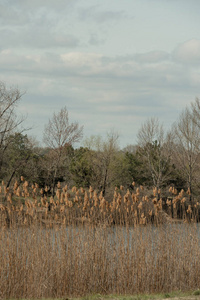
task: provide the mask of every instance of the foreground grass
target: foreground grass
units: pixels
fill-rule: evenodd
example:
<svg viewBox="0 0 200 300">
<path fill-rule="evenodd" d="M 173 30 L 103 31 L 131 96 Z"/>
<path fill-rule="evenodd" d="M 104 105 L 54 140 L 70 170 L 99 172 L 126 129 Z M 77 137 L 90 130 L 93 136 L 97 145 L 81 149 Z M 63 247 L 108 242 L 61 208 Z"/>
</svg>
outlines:
<svg viewBox="0 0 200 300">
<path fill-rule="evenodd" d="M 90 226 L 80 227 L 65 227 L 49 230 L 37 226 L 24 228 L 4 229 L 0 230 L 0 299 L 10 299 L 14 298 L 23 299 L 29 298 L 36 299 L 47 298 L 62 299 L 92 295 L 81 299 L 92 300 L 106 298 L 100 295 L 138 295 L 146 294 L 149 299 L 149 295 L 161 293 L 166 298 L 173 291 L 193 291 L 199 289 L 200 281 L 200 244 L 199 227 L 194 224 L 175 224 L 166 226 L 124 227 L 94 227 Z M 115 296 L 108 296 L 114 300 Z"/>
<path fill-rule="evenodd" d="M 148 294 L 128 295 L 99 295 L 90 295 L 85 297 L 79 298 L 73 298 L 73 300 L 142 300 L 155 299 L 155 300 L 172 298 L 180 298 L 182 299 L 191 297 L 192 299 L 199 298 L 200 298 L 200 290 L 195 290 L 197 291 L 191 291 L 185 292 L 177 291 L 169 293 L 153 294 Z"/>
<path fill-rule="evenodd" d="M 169 299 L 167 298 L 176 299 L 200 299 L 200 290 L 194 290 L 196 291 L 191 291 L 185 292 L 177 291 L 169 293 L 159 294 L 148 294 L 128 295 L 103 295 L 99 294 L 84 296 L 86 297 L 76 298 L 50 298 L 46 298 L 36 299 L 39 300 L 149 300 L 153 299 L 151 300 Z M 35 299 L 19 299 L 22 300 L 37 300 Z M 11 300 L 16 300 L 14 299 L 8 299 Z"/>
</svg>

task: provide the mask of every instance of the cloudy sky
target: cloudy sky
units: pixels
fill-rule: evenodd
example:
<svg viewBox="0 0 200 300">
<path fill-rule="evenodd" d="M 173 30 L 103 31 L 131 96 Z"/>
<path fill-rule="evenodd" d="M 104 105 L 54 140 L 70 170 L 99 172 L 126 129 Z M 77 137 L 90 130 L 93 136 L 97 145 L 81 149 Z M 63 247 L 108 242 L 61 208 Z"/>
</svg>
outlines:
<svg viewBox="0 0 200 300">
<path fill-rule="evenodd" d="M 64 105 L 68 109 L 70 121 L 77 121 L 84 126 L 84 136 L 99 135 L 105 136 L 108 131 L 112 129 L 120 133 L 120 147 L 136 143 L 138 128 L 150 117 L 157 117 L 167 130 L 178 117 L 180 112 L 200 95 L 200 0 L 60 0 L 0 0 L 0 81 L 4 81 L 7 86 L 14 86 L 26 93 L 23 97 L 18 109 L 22 113 L 27 115 L 26 126 L 33 127 L 27 134 L 35 136 L 38 140 L 42 141 L 44 125 L 48 122 L 54 112 L 58 112 Z"/>
</svg>

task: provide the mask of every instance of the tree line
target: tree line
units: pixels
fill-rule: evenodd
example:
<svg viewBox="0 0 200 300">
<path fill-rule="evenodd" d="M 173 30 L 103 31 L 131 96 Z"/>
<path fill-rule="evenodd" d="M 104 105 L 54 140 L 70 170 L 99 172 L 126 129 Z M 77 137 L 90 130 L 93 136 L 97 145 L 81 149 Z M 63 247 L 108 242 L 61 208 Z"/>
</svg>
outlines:
<svg viewBox="0 0 200 300">
<path fill-rule="evenodd" d="M 36 182 L 42 187 L 48 187 L 46 191 L 54 196 L 56 184 L 59 182 L 73 186 L 88 188 L 91 186 L 98 191 L 102 191 L 103 195 L 111 196 L 115 186 L 129 188 L 133 188 L 132 182 L 148 187 L 165 188 L 173 185 L 178 189 L 186 189 L 191 197 L 198 195 L 200 187 L 199 180 L 200 171 L 199 167 L 200 157 L 200 102 L 198 98 L 188 107 L 183 110 L 178 119 L 167 133 L 157 118 L 153 117 L 144 122 L 138 132 L 136 145 L 129 145 L 123 149 L 119 149 L 119 137 L 117 133 L 112 131 L 108 132 L 107 137 L 93 136 L 85 139 L 81 147 L 75 148 L 76 142 L 80 142 L 83 137 L 83 127 L 76 122 L 69 123 L 68 109 L 64 107 L 50 118 L 44 129 L 43 139 L 45 147 L 38 146 L 37 141 L 27 135 L 22 126 L 24 119 L 16 114 L 16 108 L 23 95 L 17 88 L 7 88 L 5 84 L 0 81 L 0 179 L 4 181 L 8 188 L 16 180 L 20 181 L 21 175 L 30 182 Z"/>
</svg>

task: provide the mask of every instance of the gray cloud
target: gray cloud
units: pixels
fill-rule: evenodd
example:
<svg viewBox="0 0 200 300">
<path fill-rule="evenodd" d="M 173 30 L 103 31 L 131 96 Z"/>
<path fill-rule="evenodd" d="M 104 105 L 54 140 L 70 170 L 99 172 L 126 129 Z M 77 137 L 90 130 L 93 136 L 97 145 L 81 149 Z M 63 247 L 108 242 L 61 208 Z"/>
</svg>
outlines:
<svg viewBox="0 0 200 300">
<path fill-rule="evenodd" d="M 33 26 L 28 28 L 24 27 L 22 30 L 10 29 L 1 29 L 0 32 L 1 41 L 0 43 L 0 47 L 4 49 L 9 48 L 20 48 L 22 47 L 27 49 L 32 48 L 32 49 L 37 48 L 58 48 L 60 47 L 73 48 L 78 46 L 80 42 L 78 38 L 70 34 L 66 33 L 52 32 L 54 31 L 47 27 L 40 27 L 38 23 Z"/>
<path fill-rule="evenodd" d="M 124 10 L 119 11 L 107 10 L 101 10 L 101 6 L 99 5 L 94 5 L 87 8 L 83 8 L 79 9 L 79 17 L 81 21 L 91 21 L 99 23 L 102 23 L 112 21 L 119 21 L 125 18 L 129 18 L 128 17 Z"/>
<path fill-rule="evenodd" d="M 158 63 L 163 61 L 167 61 L 171 58 L 170 57 L 169 53 L 168 53 L 164 51 L 150 51 L 152 52 L 136 54 L 135 57 L 134 57 L 136 61 L 143 63 Z"/>
<path fill-rule="evenodd" d="M 27 14 L 20 13 L 22 12 L 14 7 L 10 6 L 9 6 L 6 4 L 0 3 L 0 25 L 4 25 L 3 26 L 7 25 L 16 26 L 20 26 L 28 22 L 29 20 L 29 18 Z"/>
<path fill-rule="evenodd" d="M 33 10 L 37 10 L 45 7 L 49 9 L 58 10 L 68 8 L 66 9 L 73 8 L 79 0 L 42 0 L 44 1 L 38 0 L 31 1 L 27 0 L 22 0 L 18 1 L 14 0 L 6 0 L 5 2 L 5 6 L 7 5 L 10 7 L 16 7 L 17 9 L 30 11 L 31 12 Z"/>
<path fill-rule="evenodd" d="M 22 47 L 27 49 L 42 48 L 77 47 L 79 44 L 79 40 L 71 31 L 70 25 L 67 20 L 67 16 L 70 14 L 71 8 L 75 5 L 76 1 L 67 1 L 62 0 L 58 1 L 35 1 L 12 1 L 10 0 L 9 3 L 6 2 L 0 5 L 0 26 L 1 48 L 5 49 L 8 48 L 14 48 L 16 49 Z"/>
</svg>

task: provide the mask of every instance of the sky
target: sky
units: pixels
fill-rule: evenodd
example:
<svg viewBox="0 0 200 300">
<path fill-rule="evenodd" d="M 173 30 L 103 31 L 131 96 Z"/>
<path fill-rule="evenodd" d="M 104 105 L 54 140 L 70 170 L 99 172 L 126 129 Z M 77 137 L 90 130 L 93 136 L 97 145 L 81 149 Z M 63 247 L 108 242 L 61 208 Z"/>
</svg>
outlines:
<svg viewBox="0 0 200 300">
<path fill-rule="evenodd" d="M 69 122 L 77 122 L 84 127 L 84 138 L 100 134 L 103 138 L 111 130 L 119 133 L 120 148 L 137 143 L 137 133 L 141 126 L 148 118 L 158 117 L 167 132 L 178 118 L 183 109 L 200 96 L 200 20 L 199 16 L 200 0 L 63 0 L 0 0 L 0 78 L 8 87 L 13 86 L 18 88 L 24 94 L 16 112 L 28 116 L 23 126 L 31 128 L 27 134 L 35 137 L 42 145 L 44 127 L 52 116 L 66 106 L 69 114 Z"/>
</svg>

